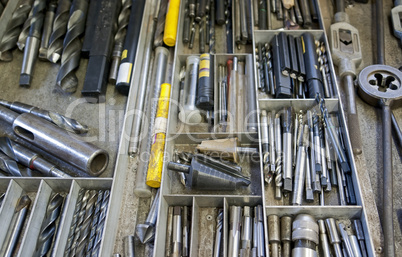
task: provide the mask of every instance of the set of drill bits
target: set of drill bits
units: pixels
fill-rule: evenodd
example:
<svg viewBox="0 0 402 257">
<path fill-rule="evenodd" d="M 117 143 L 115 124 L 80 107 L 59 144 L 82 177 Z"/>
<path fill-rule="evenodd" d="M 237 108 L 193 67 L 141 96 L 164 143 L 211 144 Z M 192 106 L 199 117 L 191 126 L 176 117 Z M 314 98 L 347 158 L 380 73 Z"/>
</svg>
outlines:
<svg viewBox="0 0 402 257">
<path fill-rule="evenodd" d="M 261 139 L 263 154 L 265 180 L 268 184 L 274 181 L 275 192 L 274 197 L 278 200 L 282 199 L 283 194 L 291 194 L 290 204 L 295 205 L 302 205 L 304 201 L 311 202 L 315 201 L 316 191 L 320 196 L 320 204 L 324 206 L 324 192 L 332 192 L 334 185 L 338 187 L 339 205 L 356 204 L 356 198 L 354 192 L 349 163 L 344 154 L 345 148 L 342 131 L 336 114 L 329 115 L 326 111 L 321 115 L 314 110 L 295 112 L 295 118 L 292 118 L 293 112 L 292 107 L 282 109 L 278 113 L 274 111 L 268 112 L 264 110 L 261 113 Z"/>
<path fill-rule="evenodd" d="M 186 257 L 190 256 L 190 246 L 191 224 L 192 220 L 191 219 L 191 206 L 169 206 L 168 211 L 167 221 L 166 238 L 166 244 L 165 257 Z"/>
<path fill-rule="evenodd" d="M 294 219 L 290 216 L 268 215 L 267 219 L 268 227 L 268 235 L 270 247 L 270 256 L 274 257 L 307 256 L 321 256 L 328 257 L 332 256 L 341 257 L 345 256 L 354 257 L 368 257 L 365 242 L 365 238 L 362 226 L 361 221 L 357 219 L 353 220 L 341 220 L 337 221 L 333 218 L 320 219 L 316 220 L 313 216 L 306 214 L 299 214 Z"/>
<path fill-rule="evenodd" d="M 229 21 L 229 16 L 231 5 L 231 0 L 227 1 L 223 0 L 186 0 L 184 3 L 185 7 L 185 11 L 183 25 L 183 32 L 182 37 L 183 44 L 188 44 L 188 49 L 193 49 L 196 36 L 196 31 L 198 31 L 199 47 L 199 52 L 204 53 L 208 52 L 212 54 L 216 52 L 215 45 L 215 26 L 225 26 L 226 36 L 231 41 L 227 43 L 227 51 L 232 54 L 233 50 L 233 46 L 230 43 L 232 42 L 231 37 L 232 37 L 230 19 Z"/>
<path fill-rule="evenodd" d="M 326 49 L 324 43 L 316 40 L 312 34 L 308 32 L 303 33 L 300 37 L 295 37 L 291 34 L 281 32 L 273 37 L 269 43 L 258 43 L 256 50 L 257 83 L 259 90 L 265 93 L 270 97 L 275 98 L 295 98 L 300 99 L 311 98 L 315 98 L 317 94 L 326 98 L 336 97 L 336 91 L 332 82 Z"/>
<path fill-rule="evenodd" d="M 105 223 L 106 215 L 109 203 L 110 190 L 94 190 L 80 189 L 78 195 L 73 217 L 69 232 L 65 249 L 64 256 L 99 256 L 100 246 Z"/>
</svg>

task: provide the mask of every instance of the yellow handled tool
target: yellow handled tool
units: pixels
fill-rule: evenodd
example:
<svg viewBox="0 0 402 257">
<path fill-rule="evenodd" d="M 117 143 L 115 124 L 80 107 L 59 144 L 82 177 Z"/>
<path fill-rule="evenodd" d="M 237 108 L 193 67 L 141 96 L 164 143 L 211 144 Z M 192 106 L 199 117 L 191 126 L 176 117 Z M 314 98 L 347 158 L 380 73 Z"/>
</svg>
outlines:
<svg viewBox="0 0 402 257">
<path fill-rule="evenodd" d="M 171 47 L 175 45 L 177 32 L 179 14 L 180 6 L 180 0 L 170 0 L 169 3 L 168 10 L 166 16 L 164 34 L 163 40 L 166 45 Z"/>
<path fill-rule="evenodd" d="M 153 134 L 154 140 L 153 144 L 151 148 L 151 152 L 148 169 L 146 181 L 147 185 L 154 188 L 159 188 L 161 183 L 161 179 L 163 163 L 164 151 L 166 134 L 167 122 L 169 107 L 170 93 L 171 85 L 167 83 L 163 83 L 161 87 L 161 91 L 160 96 L 158 102 L 158 107 L 155 122 L 155 129 Z"/>
</svg>

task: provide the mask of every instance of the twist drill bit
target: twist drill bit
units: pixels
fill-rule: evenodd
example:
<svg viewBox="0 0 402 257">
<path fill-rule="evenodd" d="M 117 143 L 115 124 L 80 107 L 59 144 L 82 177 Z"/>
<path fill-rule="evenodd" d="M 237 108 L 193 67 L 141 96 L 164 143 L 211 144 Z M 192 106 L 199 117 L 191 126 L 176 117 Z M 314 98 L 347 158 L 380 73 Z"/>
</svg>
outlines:
<svg viewBox="0 0 402 257">
<path fill-rule="evenodd" d="M 105 190 L 103 197 L 102 203 L 100 208 L 100 212 L 97 225 L 96 232 L 95 240 L 91 255 L 92 256 L 98 256 L 100 249 L 100 245 L 102 238 L 103 229 L 104 229 L 106 215 L 108 207 L 110 194 L 110 190 Z"/>
<path fill-rule="evenodd" d="M 30 105 L 18 102 L 9 102 L 5 100 L 0 100 L 0 105 L 8 108 L 16 112 L 21 113 L 30 113 L 46 120 L 53 123 L 59 127 L 68 131 L 73 132 L 79 134 L 83 134 L 88 132 L 88 127 L 80 123 L 74 119 L 72 119 L 58 113 L 46 110 Z"/>
<path fill-rule="evenodd" d="M 47 57 L 50 62 L 55 63 L 59 60 L 62 53 L 63 47 L 63 40 L 67 30 L 67 25 L 69 17 L 69 13 L 71 5 L 71 0 L 59 0 L 55 18 L 53 23 L 53 27 L 52 32 L 50 36 L 48 48 L 47 53 Z"/>
<path fill-rule="evenodd" d="M 168 2 L 167 0 L 162 0 L 160 4 L 159 12 L 158 17 L 157 24 L 155 32 L 154 41 L 153 46 L 154 44 L 154 48 L 159 47 L 157 46 L 162 46 L 163 42 L 163 34 L 165 26 L 165 17 L 167 12 Z"/>
<path fill-rule="evenodd" d="M 71 251 L 71 249 L 73 242 L 75 231 L 77 224 L 81 211 L 83 200 L 84 192 L 85 190 L 84 189 L 80 189 L 78 194 L 77 201 L 73 217 L 72 222 L 68 236 L 68 237 L 66 245 L 65 252 L 64 256 L 69 256 Z"/>
<path fill-rule="evenodd" d="M 91 190 L 85 190 L 81 203 L 80 211 L 79 211 L 76 222 L 71 224 L 70 233 L 72 228 L 74 225 L 74 231 L 72 236 L 73 236 L 70 249 L 66 248 L 65 255 L 66 256 L 75 256 L 77 249 L 78 239 L 79 241 L 81 231 L 81 227 L 82 227 L 86 212 L 88 201 L 91 195 Z M 77 204 L 76 209 L 80 203 L 81 202 L 77 201 Z M 67 249 L 68 251 L 69 255 L 67 255 Z"/>
<path fill-rule="evenodd" d="M 119 16 L 118 15 L 117 31 L 114 38 L 114 48 L 112 54 L 112 59 L 109 76 L 109 82 L 116 85 L 116 81 L 122 53 L 128 25 L 131 11 L 132 1 L 130 0 L 123 0 L 121 10 Z"/>
<path fill-rule="evenodd" d="M 80 230 L 80 236 L 77 244 L 76 253 L 77 256 L 84 256 L 89 237 L 90 233 L 90 227 L 95 211 L 95 205 L 97 198 L 97 194 L 96 190 L 91 190 L 87 205 L 86 204 L 85 216 L 82 223 Z"/>
<path fill-rule="evenodd" d="M 32 17 L 32 21 L 31 25 L 29 29 L 28 37 L 26 39 L 26 48 L 25 46 L 21 71 L 19 84 L 22 86 L 30 86 L 35 62 L 38 55 L 40 45 L 41 41 L 42 29 L 45 17 L 46 1 L 39 0 L 35 0 L 32 10 L 33 10 Z"/>
<path fill-rule="evenodd" d="M 27 18 L 30 11 L 32 7 L 33 0 L 22 0 L 17 8 L 14 12 L 10 21 L 9 26 L 0 42 L 0 60 L 5 61 L 12 61 L 13 57 L 12 53 L 10 50 L 14 48 L 17 42 L 23 25 Z"/>
<path fill-rule="evenodd" d="M 283 184 L 282 171 L 282 157 L 283 153 L 282 152 L 282 135 L 281 131 L 280 114 L 276 114 L 275 121 L 274 119 L 275 133 L 275 143 L 276 155 L 277 157 L 275 161 L 275 169 L 276 167 L 275 174 L 276 174 L 275 179 L 275 186 L 276 184 L 275 193 L 275 198 L 277 199 L 281 199 L 282 197 L 282 188 Z"/>
<path fill-rule="evenodd" d="M 46 176 L 61 177 L 67 178 L 71 176 L 66 174 L 62 171 L 57 168 L 56 166 L 40 156 L 36 153 L 28 149 L 23 146 L 18 144 L 7 137 L 0 137 L 0 150 L 4 152 L 7 156 L 15 161 L 20 163 L 25 166 L 31 169 L 37 170 Z"/>
<path fill-rule="evenodd" d="M 53 238 L 55 234 L 56 230 L 56 222 L 61 212 L 62 206 L 64 199 L 61 195 L 57 193 L 51 199 L 47 207 L 44 220 L 41 227 L 39 236 L 37 240 L 36 248 L 35 252 L 32 256 L 46 256 L 50 249 L 52 244 Z"/>
<path fill-rule="evenodd" d="M 35 5 L 34 3 L 32 7 L 30 10 L 28 17 L 25 21 L 19 34 L 17 43 L 16 43 L 20 51 L 23 51 L 24 48 L 26 43 L 26 39 L 27 39 L 30 27 L 33 21 L 33 13 Z"/>
<path fill-rule="evenodd" d="M 74 0 L 71 7 L 69 20 L 66 34 L 63 45 L 64 48 L 62 53 L 61 62 L 61 66 L 56 79 L 57 88 L 62 90 L 67 93 L 73 93 L 77 90 L 78 80 L 74 71 L 79 66 L 82 44 L 80 37 L 83 33 L 85 29 L 86 16 L 88 7 L 88 0 Z"/>
<path fill-rule="evenodd" d="M 57 7 L 57 1 L 55 0 L 51 0 L 51 1 L 48 5 L 46 13 L 44 20 L 43 28 L 42 37 L 39 50 L 39 58 L 43 60 L 47 60 L 47 54 L 49 43 L 50 38 L 52 31 L 54 21 Z"/>
<path fill-rule="evenodd" d="M 0 170 L 1 170 L 12 176 L 19 177 L 23 176 L 22 175 L 20 170 L 19 170 L 17 162 L 1 152 L 0 153 Z"/>
<path fill-rule="evenodd" d="M 217 257 L 221 256 L 222 235 L 223 225 L 223 210 L 219 210 L 219 214 L 217 215 L 216 222 L 216 226 L 215 241 L 213 255 L 213 257 Z"/>
<path fill-rule="evenodd" d="M 91 252 L 93 248 L 96 235 L 96 231 L 100 213 L 100 210 L 103 198 L 104 192 L 101 190 L 99 190 L 97 200 L 95 204 L 95 209 L 92 222 L 91 224 L 91 228 L 87 246 L 86 248 L 86 252 L 88 256 Z"/>
</svg>

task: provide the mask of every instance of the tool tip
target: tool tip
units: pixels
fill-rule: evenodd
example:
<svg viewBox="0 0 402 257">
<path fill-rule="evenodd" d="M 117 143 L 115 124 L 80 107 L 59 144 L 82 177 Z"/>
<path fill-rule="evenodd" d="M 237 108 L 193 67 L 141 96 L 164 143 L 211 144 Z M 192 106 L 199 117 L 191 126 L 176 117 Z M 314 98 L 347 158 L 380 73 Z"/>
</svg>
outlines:
<svg viewBox="0 0 402 257">
<path fill-rule="evenodd" d="M 32 77 L 28 74 L 21 74 L 20 76 L 20 80 L 19 82 L 20 86 L 25 86 L 29 87 L 30 86 Z"/>
<path fill-rule="evenodd" d="M 60 54 L 59 54 L 55 52 L 53 53 L 48 56 L 48 60 L 53 63 L 57 63 L 60 58 Z"/>
</svg>

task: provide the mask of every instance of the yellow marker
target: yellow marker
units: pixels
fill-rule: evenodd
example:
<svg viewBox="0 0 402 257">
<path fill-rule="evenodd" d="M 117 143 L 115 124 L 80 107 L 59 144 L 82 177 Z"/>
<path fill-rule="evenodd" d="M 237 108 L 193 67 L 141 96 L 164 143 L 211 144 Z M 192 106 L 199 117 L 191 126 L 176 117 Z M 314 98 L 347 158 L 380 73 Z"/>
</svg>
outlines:
<svg viewBox="0 0 402 257">
<path fill-rule="evenodd" d="M 146 184 L 151 187 L 155 188 L 159 188 L 161 183 L 161 179 L 163 163 L 165 142 L 167 123 L 168 113 L 169 109 L 170 91 L 171 85 L 167 83 L 163 83 L 161 87 L 160 97 L 158 101 L 158 107 L 155 120 L 155 129 L 153 135 L 154 141 L 152 145 L 148 169 L 147 173 Z"/>
<path fill-rule="evenodd" d="M 176 41 L 178 22 L 179 13 L 180 7 L 180 0 L 170 0 L 169 3 L 168 10 L 166 16 L 164 34 L 163 40 L 166 45 L 171 47 L 175 45 Z"/>
</svg>

